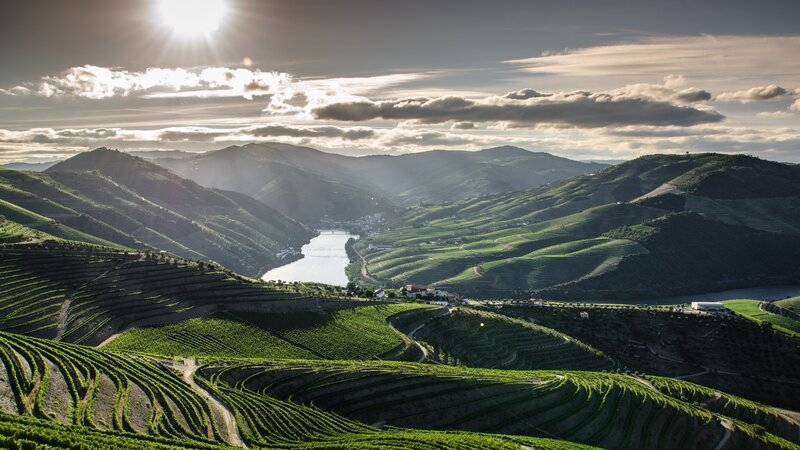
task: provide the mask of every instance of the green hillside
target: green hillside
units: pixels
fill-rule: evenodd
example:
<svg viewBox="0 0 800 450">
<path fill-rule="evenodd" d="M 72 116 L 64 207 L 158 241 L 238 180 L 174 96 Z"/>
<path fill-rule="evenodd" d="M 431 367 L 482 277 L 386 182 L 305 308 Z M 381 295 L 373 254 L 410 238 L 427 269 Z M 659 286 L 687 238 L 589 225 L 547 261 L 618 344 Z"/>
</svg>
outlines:
<svg viewBox="0 0 800 450">
<path fill-rule="evenodd" d="M 388 426 L 460 431 L 492 432 L 510 435 L 549 436 L 606 448 L 711 448 L 726 435 L 725 427 L 735 428 L 730 446 L 734 448 L 793 448 L 794 444 L 767 431 L 766 426 L 778 433 L 796 432 L 795 425 L 783 418 L 762 408 L 753 410 L 756 415 L 750 419 L 766 424 L 761 429 L 748 422 L 727 418 L 700 405 L 678 399 L 662 392 L 646 380 L 630 376 L 587 372 L 510 371 L 458 369 L 440 365 L 421 366 L 416 364 L 349 362 L 295 362 L 288 363 L 254 364 L 234 364 L 227 367 L 210 366 L 200 371 L 231 403 L 256 395 L 263 395 L 334 412 L 351 420 Z M 240 411 L 241 415 L 259 424 L 256 411 Z"/>
<path fill-rule="evenodd" d="M 559 304 L 548 302 L 542 307 L 519 305 L 507 305 L 494 311 L 563 333 L 600 351 L 628 370 L 667 377 L 677 377 L 753 400 L 793 410 L 800 410 L 800 373 L 794 369 L 800 366 L 797 337 L 764 327 L 737 314 L 698 314 L 684 309 L 677 305 L 666 307 L 645 307 L 620 305 Z M 580 317 L 583 311 L 588 317 Z"/>
<path fill-rule="evenodd" d="M 193 362 L 159 362 L 149 358 L 96 350 L 86 347 L 4 333 L 0 333 L 0 370 L 8 381 L 0 384 L 0 442 L 13 448 L 37 448 L 34 443 L 52 448 L 216 448 L 241 445 L 288 448 L 335 448 L 354 445 L 369 448 L 376 446 L 426 448 L 474 448 L 478 447 L 507 448 L 524 445 L 547 449 L 586 448 L 556 440 L 525 437 L 481 435 L 468 433 L 443 433 L 397 429 L 383 431 L 327 411 L 277 399 L 268 395 L 208 383 L 205 379 L 196 375 Z M 220 400 L 208 401 L 209 394 Z"/>
<path fill-rule="evenodd" d="M 0 213 L 15 221 L 66 239 L 111 244 L 137 249 L 156 248 L 189 258 L 214 261 L 251 276 L 260 276 L 266 269 L 284 262 L 275 255 L 285 249 L 297 249 L 311 237 L 312 233 L 301 225 L 259 202 L 242 194 L 222 192 L 204 188 L 191 181 L 182 179 L 155 164 L 112 150 L 99 149 L 72 157 L 51 167 L 44 174 L 0 169 Z M 34 213 L 25 217 L 17 217 L 10 205 Z M 51 231 L 54 226 L 65 227 L 75 232 Z"/>
<path fill-rule="evenodd" d="M 775 304 L 783 308 L 793 312 L 800 315 L 800 297 L 794 297 L 792 298 L 776 301 Z"/>
<path fill-rule="evenodd" d="M 118 336 L 105 347 L 112 350 L 123 350 L 170 356 L 218 358 L 372 359 L 407 345 L 399 334 L 386 325 L 388 317 L 408 310 L 425 309 L 426 305 L 412 304 L 390 304 L 377 306 L 364 306 L 327 312 L 265 313 L 241 313 L 233 312 L 215 317 L 194 319 L 167 326 L 135 328 Z"/>
<path fill-rule="evenodd" d="M 518 370 L 560 369 L 565 370 L 601 370 L 614 368 L 614 363 L 600 352 L 573 338 L 550 329 L 494 313 L 465 309 L 459 309 L 451 313 L 438 315 L 424 322 L 415 331 L 414 338 L 431 347 L 429 358 L 439 362 L 472 367 Z"/>
<path fill-rule="evenodd" d="M 773 313 L 765 309 L 766 303 L 758 300 L 741 299 L 723 301 L 727 309 L 761 325 L 768 326 L 791 335 L 800 337 L 800 322 L 792 318 Z"/>
<path fill-rule="evenodd" d="M 250 280 L 214 265 L 151 253 L 147 254 L 117 251 L 67 242 L 38 245 L 0 247 L 0 329 L 43 337 L 96 344 L 129 327 L 154 323 L 171 323 L 227 310 L 294 311 L 335 308 L 350 304 L 337 298 L 341 293 L 335 288 L 310 284 L 281 285 Z"/>
<path fill-rule="evenodd" d="M 366 258 L 368 275 L 386 284 L 427 283 L 448 288 L 465 295 L 523 297 L 537 294 L 555 298 L 631 299 L 716 291 L 749 286 L 798 282 L 800 249 L 800 167 L 746 157 L 712 154 L 647 156 L 587 175 L 575 177 L 534 190 L 483 197 L 450 204 L 411 208 L 404 217 L 404 225 L 357 242 L 355 248 Z M 723 195 L 719 184 L 730 183 L 732 191 Z M 391 245 L 391 250 L 375 250 L 370 244 Z"/>
</svg>

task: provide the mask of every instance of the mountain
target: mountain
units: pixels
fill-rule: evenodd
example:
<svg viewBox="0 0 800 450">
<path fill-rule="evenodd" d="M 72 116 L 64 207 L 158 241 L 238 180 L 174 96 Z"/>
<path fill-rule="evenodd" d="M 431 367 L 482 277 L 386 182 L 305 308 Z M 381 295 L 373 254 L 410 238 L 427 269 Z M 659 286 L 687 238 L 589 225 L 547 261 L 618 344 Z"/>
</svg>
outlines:
<svg viewBox="0 0 800 450">
<path fill-rule="evenodd" d="M 392 285 L 410 282 L 435 283 L 466 294 L 524 296 L 535 294 L 556 298 L 629 299 L 697 293 L 761 285 L 800 282 L 800 167 L 743 156 L 703 154 L 674 156 L 664 155 L 648 156 L 534 190 L 483 197 L 445 205 L 412 208 L 403 218 L 407 226 L 360 241 L 355 247 L 365 256 L 370 277 Z M 395 245 L 388 251 L 370 249 L 369 244 Z"/>
<path fill-rule="evenodd" d="M 395 212 L 396 206 L 410 206 L 423 202 L 432 203 L 451 202 L 482 195 L 527 189 L 575 175 L 596 171 L 607 166 L 579 162 L 509 146 L 474 152 L 460 151 L 434 151 L 397 156 L 379 155 L 352 157 L 322 152 L 311 148 L 275 143 L 264 143 L 229 147 L 218 151 L 177 159 L 159 159 L 157 163 L 180 175 L 194 180 L 203 185 L 245 193 L 254 197 L 290 216 L 307 223 L 313 223 L 326 217 L 338 220 L 346 220 L 380 212 Z"/>
<path fill-rule="evenodd" d="M 52 162 L 36 163 L 26 163 L 22 162 L 18 163 L 9 163 L 0 165 L 0 167 L 9 169 L 18 170 L 24 170 L 36 172 L 40 172 L 45 170 L 50 167 L 58 163 L 60 161 L 50 161 Z"/>
<path fill-rule="evenodd" d="M 267 269 L 283 263 L 276 254 L 287 249 L 297 249 L 313 235 L 310 230 L 256 200 L 241 194 L 205 188 L 192 181 L 183 179 L 152 163 L 117 151 L 102 148 L 77 155 L 50 168 L 44 174 L 0 169 L 0 199 L 6 207 L 0 209 L 0 213 L 15 221 L 62 238 L 93 242 L 88 236 L 105 243 L 131 248 L 155 248 L 198 260 L 212 260 L 249 276 L 257 276 Z M 49 221 L 70 228 L 65 232 L 54 231 Z M 69 230 L 76 230 L 86 236 L 72 236 Z"/>
</svg>

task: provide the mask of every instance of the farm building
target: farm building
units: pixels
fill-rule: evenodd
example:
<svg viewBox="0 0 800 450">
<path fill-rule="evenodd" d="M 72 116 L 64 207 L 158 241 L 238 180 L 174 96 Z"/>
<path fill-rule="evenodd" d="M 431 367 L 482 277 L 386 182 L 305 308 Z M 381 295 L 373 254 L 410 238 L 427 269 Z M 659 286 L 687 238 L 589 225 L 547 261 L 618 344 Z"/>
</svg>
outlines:
<svg viewBox="0 0 800 450">
<path fill-rule="evenodd" d="M 702 311 L 721 311 L 725 310 L 724 304 L 720 302 L 691 302 L 691 308 L 695 310 Z"/>
<path fill-rule="evenodd" d="M 373 297 L 378 298 L 384 298 L 387 296 L 385 291 L 382 289 L 378 289 L 373 292 Z"/>
<path fill-rule="evenodd" d="M 544 305 L 544 299 L 538 298 L 531 298 L 530 301 L 531 301 L 533 306 L 543 307 Z"/>
<path fill-rule="evenodd" d="M 415 298 L 417 295 L 424 296 L 428 294 L 429 290 L 428 286 L 424 285 L 416 284 L 411 285 L 406 285 L 406 293 L 407 297 L 411 298 Z"/>
<path fill-rule="evenodd" d="M 581 311 L 583 312 L 580 312 L 580 318 L 583 319 L 588 319 L 589 317 L 589 313 L 585 311 Z"/>
</svg>

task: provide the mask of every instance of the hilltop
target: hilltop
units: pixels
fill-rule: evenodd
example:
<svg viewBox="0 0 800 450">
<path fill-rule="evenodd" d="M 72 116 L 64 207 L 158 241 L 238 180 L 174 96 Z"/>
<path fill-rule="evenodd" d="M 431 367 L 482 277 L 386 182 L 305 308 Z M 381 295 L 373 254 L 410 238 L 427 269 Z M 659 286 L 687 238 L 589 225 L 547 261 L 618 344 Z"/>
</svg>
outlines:
<svg viewBox="0 0 800 450">
<path fill-rule="evenodd" d="M 43 173 L 24 172 L 4 169 L 0 171 L 0 214 L 23 224 L 67 239 L 80 240 L 137 249 L 155 248 L 190 258 L 214 261 L 251 276 L 261 275 L 265 270 L 283 263 L 275 255 L 283 250 L 297 249 L 314 234 L 302 225 L 254 199 L 242 194 L 205 188 L 190 180 L 183 179 L 152 163 L 118 151 L 102 148 L 86 152 L 50 167 Z M 59 231 L 53 227 L 67 227 Z"/>
<path fill-rule="evenodd" d="M 527 189 L 576 175 L 595 171 L 607 166 L 600 164 L 578 162 L 544 153 L 507 146 L 472 152 L 464 151 L 431 151 L 398 156 L 378 155 L 351 157 L 319 151 L 311 148 L 275 143 L 261 143 L 228 147 L 224 149 L 175 159 L 158 159 L 158 163 L 180 175 L 194 180 L 203 185 L 241 192 L 252 196 L 290 216 L 305 222 L 314 222 L 326 217 L 342 220 L 379 212 L 390 213 L 401 207 L 415 205 L 421 202 L 437 203 L 457 201 L 476 196 Z"/>
<path fill-rule="evenodd" d="M 646 156 L 587 175 L 579 176 L 532 190 L 487 196 L 450 204 L 412 208 L 402 217 L 406 225 L 357 243 L 356 247 L 365 257 L 370 275 L 389 284 L 420 282 L 450 287 L 464 294 L 518 296 L 537 294 L 555 298 L 589 298 L 600 299 L 641 298 L 724 290 L 739 287 L 798 282 L 798 262 L 800 255 L 800 167 L 743 156 L 703 154 Z M 370 243 L 396 247 L 384 251 L 369 250 Z"/>
</svg>

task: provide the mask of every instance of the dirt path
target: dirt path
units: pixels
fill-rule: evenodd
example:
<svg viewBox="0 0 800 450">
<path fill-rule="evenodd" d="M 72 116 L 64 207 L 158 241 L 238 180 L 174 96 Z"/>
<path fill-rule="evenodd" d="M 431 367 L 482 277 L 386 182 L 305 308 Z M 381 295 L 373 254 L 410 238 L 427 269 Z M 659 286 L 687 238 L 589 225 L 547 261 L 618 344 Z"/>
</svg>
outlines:
<svg viewBox="0 0 800 450">
<path fill-rule="evenodd" d="M 733 430 L 734 432 L 734 427 L 733 422 L 728 419 L 720 419 L 720 423 L 723 427 L 725 429 L 725 433 L 719 443 L 715 446 L 714 450 L 720 450 L 724 448 L 728 441 L 731 437 Z"/>
<path fill-rule="evenodd" d="M 626 375 L 647 387 L 654 390 L 658 391 L 658 390 L 650 381 L 640 377 L 630 374 Z"/>
<path fill-rule="evenodd" d="M 691 374 L 683 375 L 674 377 L 674 378 L 679 379 L 685 379 L 692 378 L 704 375 L 710 373 L 710 369 L 704 367 L 703 371 Z"/>
<path fill-rule="evenodd" d="M 358 256 L 361 261 L 360 268 L 362 277 L 372 282 L 377 284 L 381 284 L 381 282 L 374 278 L 370 275 L 367 267 L 367 263 L 365 259 L 361 253 L 353 246 L 352 248 Z"/>
<path fill-rule="evenodd" d="M 504 367 L 509 365 L 516 361 L 518 354 L 516 351 L 514 351 L 509 359 L 500 363 L 500 367 Z"/>
<path fill-rule="evenodd" d="M 421 363 L 425 362 L 428 358 L 428 351 L 426 347 L 422 345 L 413 338 L 414 334 L 425 326 L 425 322 L 409 332 L 406 336 L 421 350 L 422 354 L 418 362 Z"/>
<path fill-rule="evenodd" d="M 419 343 L 413 338 L 414 334 L 425 326 L 425 322 L 421 324 L 412 330 L 406 335 L 411 341 L 415 343 L 422 352 L 422 355 L 418 361 L 419 363 L 425 362 L 428 358 L 429 354 L 427 348 Z M 449 309 L 443 309 L 444 312 L 438 315 L 450 314 Z"/>
<path fill-rule="evenodd" d="M 219 416 L 221 416 L 224 422 L 225 432 L 227 436 L 225 440 L 231 445 L 237 447 L 246 448 L 240 436 L 237 424 L 234 416 L 230 409 L 216 398 L 210 393 L 195 382 L 193 377 L 198 367 L 196 363 L 193 359 L 184 359 L 181 364 L 174 364 L 173 367 L 182 372 L 182 378 L 195 392 L 205 398 L 211 407 L 218 412 Z"/>
</svg>

